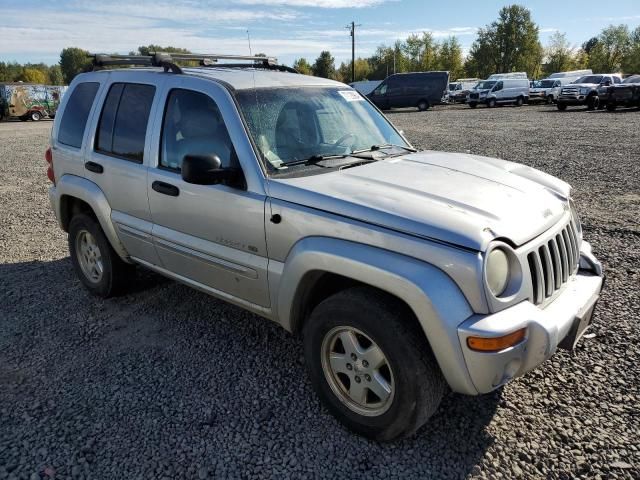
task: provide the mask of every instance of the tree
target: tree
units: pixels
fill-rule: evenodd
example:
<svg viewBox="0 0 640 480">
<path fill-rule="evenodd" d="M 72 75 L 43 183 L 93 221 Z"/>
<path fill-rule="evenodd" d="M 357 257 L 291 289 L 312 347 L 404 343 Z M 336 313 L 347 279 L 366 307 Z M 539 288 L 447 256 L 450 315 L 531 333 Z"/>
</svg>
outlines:
<svg viewBox="0 0 640 480">
<path fill-rule="evenodd" d="M 139 46 L 137 54 L 140 55 L 147 56 L 153 53 L 159 52 L 188 54 L 191 53 L 188 49 L 178 47 L 174 47 L 170 46 L 165 47 L 158 45 L 151 44 L 146 46 Z"/>
<path fill-rule="evenodd" d="M 355 62 L 355 81 L 360 81 L 368 79 L 371 72 L 371 68 L 367 59 L 357 58 Z M 347 83 L 351 83 L 351 62 L 346 63 L 342 62 L 336 73 L 336 79 L 342 82 Z"/>
<path fill-rule="evenodd" d="M 21 81 L 28 83 L 41 84 L 45 84 L 47 79 L 45 73 L 38 69 L 34 68 L 25 68 L 22 73 L 19 79 Z"/>
<path fill-rule="evenodd" d="M 312 68 L 313 74 L 316 76 L 326 78 L 335 78 L 335 59 L 331 55 L 329 51 L 322 51 L 319 57 L 316 59 Z"/>
<path fill-rule="evenodd" d="M 438 69 L 449 71 L 450 78 L 455 79 L 462 77 L 464 72 L 462 48 L 459 42 L 455 36 L 451 36 L 440 45 L 437 59 Z"/>
<path fill-rule="evenodd" d="M 539 71 L 543 56 L 543 49 L 539 39 L 539 29 L 531 17 L 531 12 L 525 7 L 518 5 L 511 5 L 501 8 L 498 19 L 479 31 L 478 37 L 472 46 L 468 60 L 469 73 L 484 77 L 491 73 L 500 72 L 525 71 L 533 76 Z"/>
<path fill-rule="evenodd" d="M 75 76 L 85 70 L 91 63 L 89 56 L 89 52 L 79 48 L 74 47 L 70 47 L 62 50 L 60 57 L 59 65 L 65 82 L 68 84 L 72 81 Z"/>
<path fill-rule="evenodd" d="M 64 81 L 62 71 L 59 65 L 53 65 L 48 68 L 47 74 L 48 78 L 48 84 L 53 85 L 63 85 Z"/>
<path fill-rule="evenodd" d="M 632 74 L 640 74 L 640 25 L 631 33 L 631 44 L 629 49 L 624 59 L 622 64 L 622 68 L 625 73 Z"/>
<path fill-rule="evenodd" d="M 312 75 L 312 67 L 305 58 L 299 58 L 301 59 L 296 59 L 293 63 L 293 68 L 295 69 L 300 73 L 306 75 Z"/>
<path fill-rule="evenodd" d="M 545 53 L 546 55 L 546 62 L 545 73 L 548 75 L 553 73 L 572 70 L 577 68 L 577 56 L 575 50 L 568 41 L 565 33 L 555 32 L 551 37 Z"/>
<path fill-rule="evenodd" d="M 627 25 L 622 25 L 614 26 L 612 25 L 602 30 L 597 38 L 597 42 L 590 48 L 589 55 L 589 67 L 593 70 L 602 73 L 606 73 L 617 72 L 621 70 L 623 62 L 631 50 L 632 42 L 631 35 Z"/>
</svg>

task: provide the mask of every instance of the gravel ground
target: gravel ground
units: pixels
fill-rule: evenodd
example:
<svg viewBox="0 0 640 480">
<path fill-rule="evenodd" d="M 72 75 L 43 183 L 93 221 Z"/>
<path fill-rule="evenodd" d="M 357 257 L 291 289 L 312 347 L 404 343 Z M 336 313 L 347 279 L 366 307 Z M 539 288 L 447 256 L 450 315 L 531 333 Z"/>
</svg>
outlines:
<svg viewBox="0 0 640 480">
<path fill-rule="evenodd" d="M 572 182 L 588 239 L 607 269 L 607 284 L 594 319 L 593 338 L 583 339 L 575 352 L 560 352 L 542 366 L 495 393 L 476 398 L 449 394 L 436 415 L 413 439 L 379 445 L 346 432 L 320 405 L 305 375 L 300 342 L 266 320 L 149 273 L 140 277 L 135 293 L 103 302 L 88 295 L 75 278 L 67 254 L 66 239 L 49 211 L 43 155 L 52 123 L 0 123 L 0 443 L 0 478 L 265 478 L 378 478 L 385 477 L 444 478 L 640 478 L 640 336 L 637 313 L 640 309 L 640 111 L 611 112 L 559 112 L 547 106 L 476 110 L 452 106 L 425 112 L 392 112 L 388 115 L 418 147 L 483 154 L 526 163 Z"/>
</svg>

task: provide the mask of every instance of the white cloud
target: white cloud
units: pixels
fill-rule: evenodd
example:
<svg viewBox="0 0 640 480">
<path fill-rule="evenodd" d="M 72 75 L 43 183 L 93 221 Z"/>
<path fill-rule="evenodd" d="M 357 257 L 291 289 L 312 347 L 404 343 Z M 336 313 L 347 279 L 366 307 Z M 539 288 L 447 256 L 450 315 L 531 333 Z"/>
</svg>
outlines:
<svg viewBox="0 0 640 480">
<path fill-rule="evenodd" d="M 277 6 L 298 7 L 303 7 L 326 8 L 332 9 L 347 8 L 362 8 L 374 6 L 384 3 L 390 0 L 238 0 L 237 4 L 252 5 Z"/>
</svg>

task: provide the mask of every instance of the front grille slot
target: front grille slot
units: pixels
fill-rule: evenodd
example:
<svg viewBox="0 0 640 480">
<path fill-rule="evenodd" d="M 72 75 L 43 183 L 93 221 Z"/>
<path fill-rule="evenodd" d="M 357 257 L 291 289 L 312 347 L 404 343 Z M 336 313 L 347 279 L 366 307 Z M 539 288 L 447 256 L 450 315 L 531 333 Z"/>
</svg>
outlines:
<svg viewBox="0 0 640 480">
<path fill-rule="evenodd" d="M 537 306 L 555 294 L 570 278 L 576 271 L 579 261 L 580 240 L 573 222 L 569 222 L 562 230 L 529 253 L 527 257 L 532 283 L 532 300 Z"/>
</svg>

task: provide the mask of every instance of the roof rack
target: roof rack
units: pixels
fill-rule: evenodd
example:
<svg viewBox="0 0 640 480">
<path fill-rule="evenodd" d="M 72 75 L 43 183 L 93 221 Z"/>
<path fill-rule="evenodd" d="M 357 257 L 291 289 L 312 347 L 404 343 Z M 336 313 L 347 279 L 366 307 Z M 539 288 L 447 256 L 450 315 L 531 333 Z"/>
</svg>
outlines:
<svg viewBox="0 0 640 480">
<path fill-rule="evenodd" d="M 273 57 L 255 56 L 228 55 L 212 54 L 190 54 L 159 52 L 155 52 L 150 55 L 127 55 L 93 54 L 88 55 L 92 58 L 92 70 L 100 70 L 108 66 L 122 66 L 126 65 L 135 66 L 140 66 L 163 67 L 165 72 L 170 71 L 173 73 L 182 73 L 182 68 L 175 63 L 178 61 L 197 61 L 200 66 L 216 66 L 218 60 L 232 60 L 242 62 L 252 62 L 250 63 L 242 63 L 218 64 L 222 67 L 233 68 L 264 68 L 294 73 L 298 73 L 295 69 L 285 66 L 277 64 L 277 59 Z"/>
</svg>

